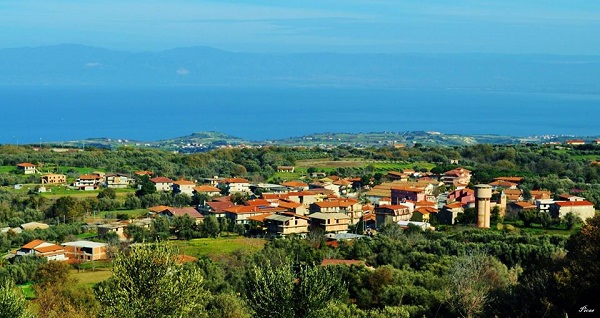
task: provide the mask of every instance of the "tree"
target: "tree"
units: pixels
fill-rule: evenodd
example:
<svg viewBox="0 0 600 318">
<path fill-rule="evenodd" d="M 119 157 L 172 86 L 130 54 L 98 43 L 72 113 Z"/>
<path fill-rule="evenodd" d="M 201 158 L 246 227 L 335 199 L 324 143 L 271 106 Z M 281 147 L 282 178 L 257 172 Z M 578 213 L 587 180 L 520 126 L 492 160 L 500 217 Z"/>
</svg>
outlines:
<svg viewBox="0 0 600 318">
<path fill-rule="evenodd" d="M 84 208 L 80 202 L 80 201 L 70 196 L 64 196 L 57 199 L 50 209 L 48 216 L 52 218 L 59 218 L 65 220 L 66 222 L 73 221 L 78 218 L 82 216 L 84 212 Z"/>
<path fill-rule="evenodd" d="M 116 191 L 112 188 L 106 188 L 102 190 L 101 190 L 97 196 L 97 199 L 107 198 L 112 200 L 117 199 Z"/>
<path fill-rule="evenodd" d="M 165 217 L 157 217 L 152 220 L 152 224 L 151 229 L 153 239 L 157 241 L 167 241 L 170 235 L 170 226 L 171 226 L 169 218 Z"/>
<path fill-rule="evenodd" d="M 183 215 L 181 216 L 175 216 L 172 221 L 172 234 L 176 236 L 178 239 L 187 240 L 194 238 L 195 234 L 195 228 L 196 224 L 194 219 L 188 215 Z"/>
<path fill-rule="evenodd" d="M 191 202 L 192 204 L 192 199 L 188 194 L 182 193 L 178 193 L 173 196 L 173 206 L 177 207 L 181 207 L 190 206 Z"/>
<path fill-rule="evenodd" d="M 32 318 L 34 317 L 29 311 L 27 307 L 27 303 L 25 299 L 20 294 L 12 282 L 7 280 L 0 285 L 0 318 Z"/>
<path fill-rule="evenodd" d="M 537 216 L 537 211 L 533 209 L 527 209 L 519 212 L 518 217 L 522 220 L 525 227 L 530 227 L 532 223 L 536 220 Z"/>
<path fill-rule="evenodd" d="M 201 231 L 203 236 L 211 237 L 214 238 L 218 237 L 221 231 L 219 223 L 215 216 L 209 215 L 209 216 L 205 217 L 201 225 Z"/>
<path fill-rule="evenodd" d="M 186 267 L 179 263 L 176 251 L 164 244 L 146 244 L 132 247 L 128 254 L 119 253 L 113 261 L 113 276 L 108 280 L 96 286 L 95 291 L 96 296 L 102 307 L 98 317 L 206 317 L 206 306 L 209 295 L 202 287 L 202 277 L 198 268 L 191 266 Z"/>
<path fill-rule="evenodd" d="M 451 308 L 463 317 L 474 317 L 482 315 L 486 309 L 492 295 L 495 290 L 500 290 L 507 287 L 510 284 L 508 271 L 506 267 L 496 259 L 481 252 L 474 252 L 469 255 L 462 256 L 454 262 L 448 273 L 449 284 L 446 288 L 446 299 Z"/>
<path fill-rule="evenodd" d="M 574 228 L 576 226 L 582 223 L 582 222 L 581 218 L 577 215 L 571 212 L 568 212 L 563 218 L 563 220 L 562 220 L 568 230 L 570 230 Z"/>
<path fill-rule="evenodd" d="M 262 266 L 256 266 L 249 271 L 245 286 L 247 303 L 254 311 L 256 317 L 310 317 L 326 306 L 330 300 L 342 299 L 346 296 L 345 287 L 334 267 L 308 266 L 300 266 L 299 271 L 295 272 L 290 260 L 284 260 L 279 266 L 272 266 L 269 260 Z"/>
<path fill-rule="evenodd" d="M 141 199 L 133 195 L 129 194 L 126 198 L 124 203 L 124 207 L 129 210 L 140 209 L 142 205 Z"/>
<path fill-rule="evenodd" d="M 152 194 L 156 192 L 156 188 L 155 184 L 151 181 L 150 180 L 149 176 L 145 175 L 140 177 L 138 184 L 138 189 L 136 192 L 136 196 L 141 197 L 150 194 Z"/>
</svg>

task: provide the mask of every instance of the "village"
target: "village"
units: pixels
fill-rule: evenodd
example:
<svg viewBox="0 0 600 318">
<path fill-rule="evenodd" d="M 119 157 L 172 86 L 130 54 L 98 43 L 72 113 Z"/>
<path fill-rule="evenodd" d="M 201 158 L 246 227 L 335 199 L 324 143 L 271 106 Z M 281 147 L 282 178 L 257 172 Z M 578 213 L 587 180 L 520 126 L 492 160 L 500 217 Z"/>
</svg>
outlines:
<svg viewBox="0 0 600 318">
<path fill-rule="evenodd" d="M 299 180 L 289 180 L 279 184 L 255 183 L 241 177 L 221 178 L 217 176 L 193 181 L 182 178 L 175 180 L 144 170 L 131 173 L 107 173 L 97 172 L 81 175 L 70 184 L 66 184 L 67 176 L 62 174 L 40 174 L 38 191 L 45 192 L 56 186 L 66 186 L 73 190 L 92 191 L 103 189 L 139 189 L 141 180 L 145 177 L 157 192 L 202 197 L 203 201 L 195 206 L 174 207 L 161 205 L 148 207 L 144 217 L 115 222 L 94 222 L 86 225 L 101 237 L 112 232 L 123 242 L 131 241 L 126 230 L 128 226 L 151 227 L 153 218 L 188 216 L 198 225 L 210 216 L 237 226 L 239 234 L 256 237 L 306 236 L 309 232 L 318 230 L 329 241 L 345 241 L 372 235 L 388 224 L 395 224 L 402 228 L 413 226 L 426 230 L 434 230 L 437 225 L 456 225 L 467 209 L 475 209 L 477 216 L 476 227 L 490 229 L 490 220 L 495 212 L 495 218 L 517 217 L 524 211 L 536 211 L 547 215 L 554 219 L 563 219 L 569 213 L 584 221 L 595 215 L 595 206 L 583 197 L 544 190 L 532 190 L 526 194 L 518 187 L 524 178 L 512 176 L 496 177 L 487 184 L 471 185 L 472 171 L 459 167 L 438 175 L 409 169 L 386 172 L 386 181 L 376 185 L 364 184 L 361 178 L 344 178 L 323 173 L 314 173 Z M 13 252 L 13 256 L 36 255 L 47 259 L 75 262 L 108 259 L 107 243 L 81 240 L 57 244 L 35 239 Z M 13 228 L 7 227 L 1 229 L 2 233 L 19 233 L 24 230 L 47 229 L 50 225 L 38 222 L 29 222 Z M 15 165 L 22 174 L 37 174 L 36 165 L 26 162 Z M 277 171 L 285 174 L 294 172 L 294 166 L 278 166 Z M 244 199 L 232 201 L 232 197 Z"/>
</svg>

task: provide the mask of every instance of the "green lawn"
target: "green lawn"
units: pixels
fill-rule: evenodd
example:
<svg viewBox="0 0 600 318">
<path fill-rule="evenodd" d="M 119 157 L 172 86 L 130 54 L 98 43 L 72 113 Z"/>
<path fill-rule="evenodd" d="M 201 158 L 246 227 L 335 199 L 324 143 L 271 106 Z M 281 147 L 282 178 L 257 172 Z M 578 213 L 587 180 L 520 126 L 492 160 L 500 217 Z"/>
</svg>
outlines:
<svg viewBox="0 0 600 318">
<path fill-rule="evenodd" d="M 36 298 L 36 294 L 31 283 L 27 283 L 27 284 L 17 286 L 20 288 L 20 289 L 23 295 L 27 299 L 34 299 Z"/>
<path fill-rule="evenodd" d="M 237 237 L 223 237 L 214 239 L 210 238 L 205 238 L 195 239 L 188 241 L 171 241 L 170 244 L 178 248 L 180 253 L 196 257 L 204 256 L 208 256 L 214 259 L 234 252 L 238 250 L 242 250 L 250 252 L 254 252 L 260 250 L 264 247 L 266 240 L 262 239 L 248 238 L 236 236 Z"/>
<path fill-rule="evenodd" d="M 70 270 L 71 277 L 76 278 L 79 285 L 83 285 L 91 287 L 98 283 L 107 279 L 112 276 L 112 272 L 107 268 L 96 268 L 93 270 L 89 269 L 85 270 L 81 270 L 79 271 L 75 269 Z"/>
</svg>

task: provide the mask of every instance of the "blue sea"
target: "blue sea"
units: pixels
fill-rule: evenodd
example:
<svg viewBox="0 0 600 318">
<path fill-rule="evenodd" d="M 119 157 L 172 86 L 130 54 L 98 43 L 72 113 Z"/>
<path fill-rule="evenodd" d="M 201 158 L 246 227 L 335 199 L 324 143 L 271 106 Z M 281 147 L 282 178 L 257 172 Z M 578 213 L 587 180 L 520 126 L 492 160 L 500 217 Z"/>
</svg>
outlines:
<svg viewBox="0 0 600 318">
<path fill-rule="evenodd" d="M 495 134 L 517 136 L 543 135 L 547 134 L 600 135 L 600 95 L 505 92 L 457 90 L 406 90 L 327 88 L 202 88 L 180 87 L 126 88 L 102 87 L 0 87 L 0 104 L 3 116 L 0 143 L 31 143 L 72 140 L 101 137 L 146 141 L 152 141 L 183 136 L 200 131 L 217 131 L 252 140 L 270 140 L 304 135 L 319 132 L 371 132 L 390 131 L 395 132 L 421 130 L 465 134 Z"/>
</svg>

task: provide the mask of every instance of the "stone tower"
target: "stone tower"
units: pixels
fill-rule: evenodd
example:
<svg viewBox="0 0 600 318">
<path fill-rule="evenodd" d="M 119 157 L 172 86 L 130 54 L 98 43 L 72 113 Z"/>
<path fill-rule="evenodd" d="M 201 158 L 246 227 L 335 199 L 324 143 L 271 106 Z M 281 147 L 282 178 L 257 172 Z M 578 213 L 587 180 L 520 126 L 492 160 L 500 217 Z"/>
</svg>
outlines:
<svg viewBox="0 0 600 318">
<path fill-rule="evenodd" d="M 475 207 L 477 214 L 477 228 L 490 228 L 491 207 L 492 187 L 486 184 L 480 184 L 475 186 Z"/>
</svg>

